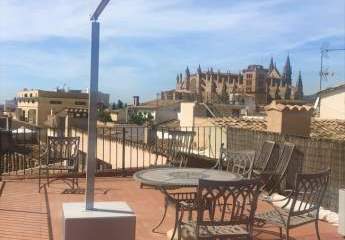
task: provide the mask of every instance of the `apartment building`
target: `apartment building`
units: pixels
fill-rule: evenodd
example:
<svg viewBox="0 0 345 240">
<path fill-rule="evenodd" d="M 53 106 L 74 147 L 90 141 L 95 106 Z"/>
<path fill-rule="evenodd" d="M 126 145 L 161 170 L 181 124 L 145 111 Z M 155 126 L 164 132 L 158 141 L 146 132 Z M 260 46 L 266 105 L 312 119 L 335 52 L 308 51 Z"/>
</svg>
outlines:
<svg viewBox="0 0 345 240">
<path fill-rule="evenodd" d="M 36 90 L 30 90 L 24 89 L 23 91 L 19 91 L 16 98 L 17 102 L 17 105 L 15 117 L 17 120 L 24 121 L 37 125 L 41 125 L 47 120 L 49 115 L 55 114 L 67 108 L 87 108 L 88 104 L 88 93 L 76 92 L 70 92 L 63 90 L 52 91 Z"/>
</svg>

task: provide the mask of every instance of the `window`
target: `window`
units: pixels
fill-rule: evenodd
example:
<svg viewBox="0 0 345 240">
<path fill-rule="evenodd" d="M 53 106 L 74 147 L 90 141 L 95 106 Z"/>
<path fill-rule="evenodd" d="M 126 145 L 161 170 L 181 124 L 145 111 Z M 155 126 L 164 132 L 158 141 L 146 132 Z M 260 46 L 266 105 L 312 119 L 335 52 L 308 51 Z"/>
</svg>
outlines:
<svg viewBox="0 0 345 240">
<path fill-rule="evenodd" d="M 87 105 L 86 102 L 82 101 L 75 101 L 75 105 L 79 105 L 86 106 Z"/>
<path fill-rule="evenodd" d="M 51 102 L 50 100 L 50 104 L 62 104 L 62 101 L 56 101 L 52 100 Z"/>
</svg>

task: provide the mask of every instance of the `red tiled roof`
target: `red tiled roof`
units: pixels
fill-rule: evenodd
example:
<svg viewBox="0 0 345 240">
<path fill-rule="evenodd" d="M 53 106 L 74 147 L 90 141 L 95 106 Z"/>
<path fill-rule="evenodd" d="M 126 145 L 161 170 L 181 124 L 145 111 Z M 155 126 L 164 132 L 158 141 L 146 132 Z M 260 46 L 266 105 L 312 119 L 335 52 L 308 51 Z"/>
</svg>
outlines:
<svg viewBox="0 0 345 240">
<path fill-rule="evenodd" d="M 312 119 L 311 124 L 311 130 L 310 137 L 324 139 L 345 140 L 345 120 L 330 120 L 316 119 Z M 239 118 L 226 117 L 222 118 L 211 118 L 209 119 L 211 123 L 217 126 L 226 127 L 240 128 L 253 130 L 260 131 L 266 131 L 267 127 L 267 122 L 265 119 L 261 119 L 253 118 L 254 119 L 246 118 Z"/>
</svg>

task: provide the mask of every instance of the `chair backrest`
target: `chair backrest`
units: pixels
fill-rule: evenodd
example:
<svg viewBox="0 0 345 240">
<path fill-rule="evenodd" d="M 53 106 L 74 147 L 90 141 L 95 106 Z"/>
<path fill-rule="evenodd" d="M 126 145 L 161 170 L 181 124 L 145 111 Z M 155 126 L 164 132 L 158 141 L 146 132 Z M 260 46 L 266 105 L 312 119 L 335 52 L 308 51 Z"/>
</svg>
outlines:
<svg viewBox="0 0 345 240">
<path fill-rule="evenodd" d="M 12 132 L 10 131 L 4 130 L 0 130 L 0 154 L 2 154 L 14 151 L 15 145 L 15 143 L 13 139 Z"/>
<path fill-rule="evenodd" d="M 238 174 L 245 178 L 250 178 L 253 168 L 254 158 L 251 157 L 251 155 L 245 153 L 245 151 L 241 152 L 230 152 L 225 148 L 223 143 L 222 143 L 220 148 L 220 152 L 218 162 L 211 168 L 215 169 L 222 170 L 225 168 L 227 172 L 228 171 L 233 173 Z"/>
<path fill-rule="evenodd" d="M 197 235 L 199 232 L 198 228 L 201 226 L 209 226 L 236 225 L 243 224 L 252 227 L 252 226 L 257 205 L 258 197 L 260 193 L 261 183 L 259 179 L 247 179 L 236 181 L 214 181 L 200 178 L 197 193 Z"/>
<path fill-rule="evenodd" d="M 227 171 L 237 174 L 238 174 L 245 178 L 250 178 L 253 169 L 253 165 L 254 159 L 249 156 L 245 155 L 247 154 L 237 153 L 232 153 L 231 155 L 231 159 L 229 162 L 228 160 Z"/>
<path fill-rule="evenodd" d="M 295 146 L 293 143 L 285 142 L 282 147 L 281 151 L 279 155 L 278 161 L 276 161 L 269 166 L 266 171 L 268 172 L 270 177 L 266 178 L 266 183 L 264 188 L 268 191 L 269 195 L 277 191 L 278 193 L 281 189 L 281 183 L 286 175 L 287 173 L 288 168 L 290 164 Z"/>
<path fill-rule="evenodd" d="M 272 153 L 275 146 L 275 142 L 273 141 L 265 140 L 267 141 L 264 141 L 260 149 L 258 154 L 256 156 L 254 163 L 254 168 L 257 169 L 267 170 L 268 164 L 270 163 L 273 156 Z"/>
<path fill-rule="evenodd" d="M 305 173 L 297 174 L 294 189 L 287 202 L 283 207 L 288 206 L 291 202 L 290 213 L 289 211 L 290 216 L 295 216 L 313 212 L 316 212 L 318 218 L 319 209 L 329 182 L 330 176 L 330 169 L 328 169 L 317 173 Z"/>
<path fill-rule="evenodd" d="M 193 141 L 195 132 L 191 131 L 188 131 L 175 130 L 171 131 L 168 131 L 169 137 L 167 154 L 168 158 L 167 162 L 171 165 L 177 167 L 185 167 L 187 164 L 186 156 L 190 154 Z"/>
<path fill-rule="evenodd" d="M 288 168 L 291 161 L 293 152 L 295 147 L 295 144 L 287 142 L 286 141 L 283 145 L 283 146 L 278 162 L 277 162 L 274 170 L 277 175 L 281 178 L 286 174 Z"/>
<path fill-rule="evenodd" d="M 54 164 L 58 163 L 63 164 L 68 164 L 69 166 L 76 165 L 79 157 L 79 137 L 48 137 L 47 150 L 47 164 Z"/>
</svg>

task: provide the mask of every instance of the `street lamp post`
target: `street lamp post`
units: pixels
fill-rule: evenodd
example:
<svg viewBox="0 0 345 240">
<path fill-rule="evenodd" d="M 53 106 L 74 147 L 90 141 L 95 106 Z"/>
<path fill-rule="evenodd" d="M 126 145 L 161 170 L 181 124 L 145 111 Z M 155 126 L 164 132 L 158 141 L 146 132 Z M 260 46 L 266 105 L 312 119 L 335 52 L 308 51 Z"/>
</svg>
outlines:
<svg viewBox="0 0 345 240">
<path fill-rule="evenodd" d="M 87 154 L 86 177 L 86 187 L 85 206 L 86 210 L 90 210 L 94 209 L 94 183 L 96 167 L 97 131 L 97 104 L 98 84 L 99 62 L 99 43 L 100 25 L 98 21 L 98 18 L 110 0 L 102 0 L 91 17 L 90 19 L 92 27 L 91 36 L 91 64 L 90 77 L 89 100 L 88 127 L 88 145 Z"/>
</svg>

